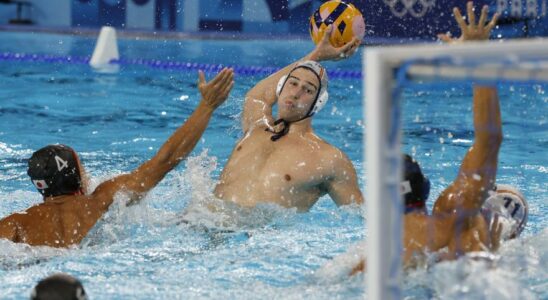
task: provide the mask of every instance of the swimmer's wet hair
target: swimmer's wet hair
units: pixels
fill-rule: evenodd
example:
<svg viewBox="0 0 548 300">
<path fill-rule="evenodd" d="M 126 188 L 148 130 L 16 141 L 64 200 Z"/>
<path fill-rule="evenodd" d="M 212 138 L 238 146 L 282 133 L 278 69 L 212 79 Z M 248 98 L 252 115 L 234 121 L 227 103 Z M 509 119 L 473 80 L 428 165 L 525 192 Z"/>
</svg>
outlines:
<svg viewBox="0 0 548 300">
<path fill-rule="evenodd" d="M 45 197 L 73 194 L 79 191 L 81 187 L 81 181 L 76 154 L 70 147 L 63 145 L 49 145 L 33 153 L 28 162 L 28 168 L 27 173 L 30 177 L 33 183 L 40 193 Z"/>
<path fill-rule="evenodd" d="M 67 274 L 58 273 L 41 280 L 34 288 L 31 293 L 30 300 L 86 300 L 88 299 L 82 284 L 79 280 Z"/>
</svg>

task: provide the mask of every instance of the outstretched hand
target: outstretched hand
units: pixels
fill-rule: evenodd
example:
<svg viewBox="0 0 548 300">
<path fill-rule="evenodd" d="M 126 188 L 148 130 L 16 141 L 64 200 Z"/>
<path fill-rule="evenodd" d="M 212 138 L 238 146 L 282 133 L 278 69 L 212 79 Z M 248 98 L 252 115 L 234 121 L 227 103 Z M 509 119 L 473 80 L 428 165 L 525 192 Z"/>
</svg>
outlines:
<svg viewBox="0 0 548 300">
<path fill-rule="evenodd" d="M 467 13 L 468 25 L 457 6 L 453 10 L 455 19 L 461 30 L 461 36 L 458 38 L 452 38 L 450 34 L 438 34 L 438 38 L 443 41 L 449 43 L 455 43 L 473 40 L 485 40 L 489 39 L 490 34 L 495 25 L 500 14 L 495 12 L 492 19 L 487 23 L 488 5 L 483 6 L 479 20 L 476 24 L 476 17 L 474 11 L 474 6 L 472 1 L 467 3 Z"/>
<path fill-rule="evenodd" d="M 199 73 L 199 77 L 198 88 L 202 96 L 202 101 L 205 105 L 214 110 L 219 106 L 227 99 L 228 95 L 234 84 L 233 77 L 233 70 L 229 68 L 223 68 L 211 81 L 207 82 L 206 81 L 204 72 L 200 70 Z"/>
<path fill-rule="evenodd" d="M 317 61 L 332 60 L 339 60 L 347 58 L 353 55 L 357 50 L 361 42 L 358 38 L 354 37 L 352 40 L 341 47 L 336 48 L 329 42 L 329 38 L 333 30 L 333 25 L 329 25 L 326 29 L 322 38 L 315 48 L 312 53 L 312 58 Z"/>
</svg>

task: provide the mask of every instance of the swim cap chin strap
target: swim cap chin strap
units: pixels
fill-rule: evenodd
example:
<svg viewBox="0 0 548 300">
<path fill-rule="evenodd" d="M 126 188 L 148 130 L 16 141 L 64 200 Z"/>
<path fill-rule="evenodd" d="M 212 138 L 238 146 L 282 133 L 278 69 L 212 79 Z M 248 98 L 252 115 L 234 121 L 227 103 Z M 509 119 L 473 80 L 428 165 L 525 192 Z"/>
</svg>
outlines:
<svg viewBox="0 0 548 300">
<path fill-rule="evenodd" d="M 269 131 L 273 133 L 273 134 L 271 137 L 271 141 L 276 141 L 287 134 L 289 131 L 290 126 L 290 122 L 287 121 L 281 118 L 277 120 L 274 123 L 275 126 L 281 123 L 283 124 L 283 128 L 280 131 L 276 132 L 269 129 L 270 128 L 268 128 L 264 130 Z"/>
<path fill-rule="evenodd" d="M 316 96 L 306 115 L 298 120 L 292 121 L 288 121 L 282 118 L 275 120 L 274 125 L 284 124 L 281 130 L 276 132 L 267 127 L 265 130 L 273 133 L 271 137 L 271 141 L 276 141 L 287 134 L 290 128 L 290 124 L 298 122 L 310 117 L 323 108 L 328 99 L 327 86 L 327 76 L 324 69 L 319 63 L 312 61 L 306 61 L 301 63 L 300 63 L 286 75 L 282 77 L 278 83 L 276 94 L 279 96 L 290 74 L 295 70 L 299 68 L 304 68 L 309 70 L 314 73 L 317 78 L 320 85 Z"/>
</svg>

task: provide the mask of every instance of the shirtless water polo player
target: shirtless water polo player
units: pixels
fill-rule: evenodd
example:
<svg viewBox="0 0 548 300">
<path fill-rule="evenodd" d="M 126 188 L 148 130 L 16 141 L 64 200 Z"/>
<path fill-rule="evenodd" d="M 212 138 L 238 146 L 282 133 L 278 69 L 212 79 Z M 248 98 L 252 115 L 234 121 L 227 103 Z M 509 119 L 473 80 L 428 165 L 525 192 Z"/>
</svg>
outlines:
<svg viewBox="0 0 548 300">
<path fill-rule="evenodd" d="M 497 251 L 501 240 L 515 238 L 521 233 L 527 220 L 527 203 L 522 194 L 513 187 L 495 184 L 497 171 L 499 149 L 502 142 L 502 126 L 498 95 L 495 87 L 475 85 L 473 91 L 473 99 L 474 141 L 464 158 L 457 176 L 453 183 L 442 192 L 435 202 L 432 215 L 428 215 L 423 207 L 428 195 L 426 189 L 416 188 L 426 181 L 416 162 L 405 159 L 405 169 L 406 177 L 404 183 L 412 178 L 418 179 L 415 184 L 408 184 L 411 188 L 406 191 L 404 196 L 408 209 L 416 206 L 403 216 L 403 259 L 405 267 L 412 267 L 422 262 L 427 253 L 437 252 L 437 258 L 441 260 L 457 258 L 470 252 Z M 475 20 L 472 2 L 467 2 L 467 10 L 469 25 L 465 22 L 458 8 L 454 9 L 455 18 L 463 34 L 457 41 L 445 35 L 439 36 L 443 41 L 450 42 L 488 39 L 498 17 L 497 13 L 487 25 L 487 6 L 483 6 L 478 24 Z M 351 274 L 365 270 L 365 259 L 353 267 Z"/>
<path fill-rule="evenodd" d="M 300 211 L 308 211 L 322 195 L 328 194 L 338 206 L 354 203 L 363 204 L 363 197 L 357 182 L 356 173 L 351 161 L 341 150 L 327 143 L 315 134 L 312 127 L 312 118 L 326 103 L 328 99 L 327 87 L 328 83 L 326 70 L 317 62 L 327 60 L 336 60 L 348 57 L 355 53 L 361 42 L 355 38 L 343 47 L 335 48 L 329 44 L 328 37 L 333 27 L 329 26 L 322 40 L 313 51 L 302 59 L 284 68 L 261 81 L 247 93 L 243 110 L 242 127 L 244 136 L 236 145 L 220 177 L 220 181 L 215 190 L 216 197 L 247 207 L 252 207 L 259 203 L 274 203 L 284 207 L 296 208 Z M 274 120 L 272 110 L 274 105 L 278 105 L 278 119 Z"/>
<path fill-rule="evenodd" d="M 204 74 L 200 72 L 198 85 L 202 98 L 198 106 L 185 123 L 175 131 L 169 139 L 164 143 L 155 156 L 130 173 L 117 176 L 102 183 L 91 193 L 87 193 L 86 173 L 75 151 L 64 145 L 49 145 L 35 152 L 29 160 L 28 173 L 34 185 L 43 196 L 44 202 L 29 208 L 24 212 L 10 215 L 0 220 L 0 237 L 14 242 L 55 247 L 66 247 L 79 243 L 107 210 L 112 203 L 116 194 L 120 192 L 127 194 L 131 201 L 136 201 L 144 197 L 148 191 L 154 187 L 191 152 L 205 130 L 214 111 L 226 100 L 233 85 L 233 70 L 224 68 L 211 82 L 206 82 Z"/>
</svg>

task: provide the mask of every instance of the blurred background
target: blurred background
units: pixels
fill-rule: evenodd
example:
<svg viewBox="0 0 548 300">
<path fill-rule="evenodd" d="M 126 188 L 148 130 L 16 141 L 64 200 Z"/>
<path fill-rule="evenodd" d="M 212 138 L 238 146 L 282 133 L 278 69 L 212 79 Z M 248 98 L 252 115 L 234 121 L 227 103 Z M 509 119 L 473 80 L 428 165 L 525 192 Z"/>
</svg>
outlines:
<svg viewBox="0 0 548 300">
<path fill-rule="evenodd" d="M 220 35 L 268 38 L 273 36 L 308 35 L 308 20 L 312 12 L 325 1 L 309 0 L 133 0 L 0 0 L 0 29 L 9 30 L 20 28 L 24 30 L 66 30 L 77 31 L 94 30 L 104 25 L 114 26 L 119 29 L 156 32 L 160 34 Z M 367 26 L 365 43 L 401 43 L 420 40 L 434 40 L 437 33 L 455 30 L 454 21 L 448 14 L 455 5 L 464 9 L 467 0 L 348 0 L 362 10 Z M 489 4 L 491 15 L 498 11 L 503 14 L 495 35 L 504 38 L 516 38 L 548 35 L 547 0 L 476 0 L 476 4 Z"/>
</svg>

